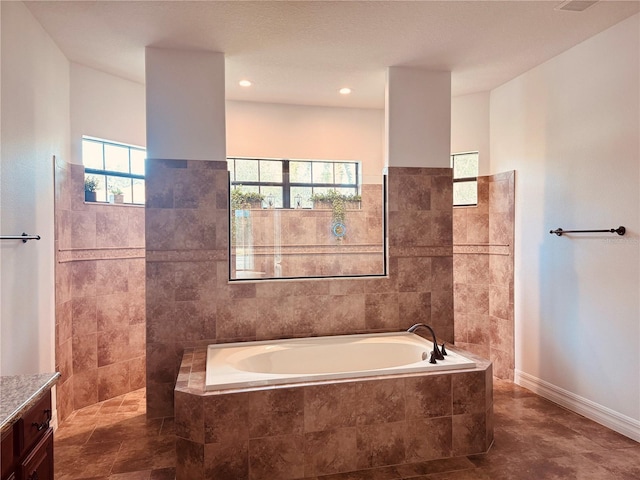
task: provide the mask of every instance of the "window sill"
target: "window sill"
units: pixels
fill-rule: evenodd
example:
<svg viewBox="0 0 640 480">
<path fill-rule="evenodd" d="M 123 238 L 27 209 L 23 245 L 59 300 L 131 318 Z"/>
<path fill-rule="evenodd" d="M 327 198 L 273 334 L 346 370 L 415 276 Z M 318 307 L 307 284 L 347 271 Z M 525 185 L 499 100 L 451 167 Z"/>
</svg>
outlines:
<svg viewBox="0 0 640 480">
<path fill-rule="evenodd" d="M 86 205 L 108 205 L 120 207 L 133 207 L 144 208 L 145 206 L 144 204 L 140 204 L 120 203 L 115 203 L 100 201 L 94 201 L 96 202 L 88 201 L 84 201 L 85 206 Z"/>
</svg>

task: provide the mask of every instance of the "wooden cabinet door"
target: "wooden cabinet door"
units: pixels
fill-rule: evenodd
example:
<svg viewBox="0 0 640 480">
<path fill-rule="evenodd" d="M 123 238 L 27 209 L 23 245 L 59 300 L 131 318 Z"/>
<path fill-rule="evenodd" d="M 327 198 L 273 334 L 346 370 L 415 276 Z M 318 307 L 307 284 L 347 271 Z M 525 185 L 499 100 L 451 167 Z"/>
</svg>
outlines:
<svg viewBox="0 0 640 480">
<path fill-rule="evenodd" d="M 23 416 L 17 423 L 18 433 L 18 439 L 19 453 L 21 457 L 28 451 L 43 437 L 44 433 L 49 427 L 52 416 L 51 397 L 49 392 L 34 406 L 27 412 Z"/>
<path fill-rule="evenodd" d="M 14 441 L 15 437 L 13 428 L 3 434 L 1 442 L 0 459 L 0 478 L 3 480 L 11 480 L 15 466 L 16 458 L 16 450 Z"/>
<path fill-rule="evenodd" d="M 54 476 L 53 463 L 53 429 L 49 427 L 45 434 L 35 447 L 23 461 L 20 465 L 20 480 L 53 480 Z"/>
</svg>

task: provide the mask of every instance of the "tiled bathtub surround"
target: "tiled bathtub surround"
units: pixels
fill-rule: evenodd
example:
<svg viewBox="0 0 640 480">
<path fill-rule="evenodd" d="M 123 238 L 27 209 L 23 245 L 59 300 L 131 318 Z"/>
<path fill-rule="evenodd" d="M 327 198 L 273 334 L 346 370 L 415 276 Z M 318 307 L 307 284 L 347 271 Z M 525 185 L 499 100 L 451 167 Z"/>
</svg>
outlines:
<svg viewBox="0 0 640 480">
<path fill-rule="evenodd" d="M 56 275 L 56 369 L 63 374 L 57 386 L 57 406 L 59 418 L 65 419 L 73 410 L 126 393 L 144 386 L 145 373 L 144 224 L 144 209 L 139 207 L 84 202 L 84 169 L 82 165 L 71 164 L 58 160 L 55 165 Z"/>
<path fill-rule="evenodd" d="M 456 345 L 490 359 L 494 365 L 494 374 L 500 378 L 513 380 L 514 362 L 514 306 L 513 289 L 514 267 L 514 214 L 515 190 L 514 185 L 515 171 L 478 178 L 478 207 L 456 207 L 453 212 L 454 264 L 454 300 L 456 324 L 455 339 Z"/>
<path fill-rule="evenodd" d="M 228 178 L 226 161 L 148 160 L 146 180 L 147 196 L 146 214 L 147 336 L 147 396 L 149 417 L 173 415 L 173 392 L 182 354 L 186 347 L 224 342 L 401 330 L 419 322 L 430 323 L 442 339 L 453 342 L 452 178 L 450 169 L 416 168 L 388 168 L 389 246 L 388 277 L 373 278 L 240 282 L 228 283 Z"/>
<path fill-rule="evenodd" d="M 204 392 L 206 347 L 198 347 L 185 352 L 175 390 L 176 480 L 191 480 L 215 478 L 241 480 L 294 479 L 360 470 L 366 479 L 366 469 L 389 465 L 399 465 L 486 452 L 493 439 L 492 369 L 488 361 L 472 357 L 478 366 L 472 370 L 369 378 L 365 380 L 311 383 L 273 388 L 239 390 L 227 392 Z"/>
</svg>

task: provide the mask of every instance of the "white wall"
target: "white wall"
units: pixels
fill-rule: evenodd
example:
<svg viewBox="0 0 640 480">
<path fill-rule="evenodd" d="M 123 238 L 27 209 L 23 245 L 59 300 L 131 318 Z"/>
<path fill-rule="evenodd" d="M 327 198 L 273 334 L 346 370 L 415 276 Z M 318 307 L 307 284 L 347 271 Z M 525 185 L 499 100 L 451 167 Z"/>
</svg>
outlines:
<svg viewBox="0 0 640 480">
<path fill-rule="evenodd" d="M 54 313 L 54 192 L 52 155 L 68 160 L 69 154 L 69 62 L 21 2 L 1 2 L 1 112 L 0 233 L 7 235 L 26 233 L 41 235 L 42 239 L 24 244 L 20 241 L 0 241 L 1 337 L 1 361 L 0 370 L 3 375 L 54 371 L 55 318 Z"/>
<path fill-rule="evenodd" d="M 489 126 L 490 92 L 481 92 L 452 98 L 451 103 L 451 153 L 460 153 L 474 151 L 479 151 L 479 175 L 490 175 L 490 130 Z"/>
<path fill-rule="evenodd" d="M 410 67 L 395 67 L 388 67 L 385 94 L 385 162 L 388 167 L 450 167 L 451 141 L 451 72 L 436 72 Z"/>
<path fill-rule="evenodd" d="M 490 110 L 491 138 L 491 171 L 516 170 L 516 249 L 515 266 L 516 376 L 560 396 L 572 397 L 576 404 L 588 405 L 605 416 L 609 412 L 629 434 L 640 441 L 640 190 L 639 186 L 640 168 L 640 15 L 635 15 L 491 92 Z M 624 237 L 608 234 L 565 236 L 550 235 L 548 230 L 560 227 L 567 229 L 615 228 L 621 224 L 628 228 Z"/>
<path fill-rule="evenodd" d="M 225 67 L 223 54 L 215 52 L 153 48 L 147 47 L 145 51 L 147 150 L 149 159 L 225 160 Z"/>
<path fill-rule="evenodd" d="M 227 152 L 228 156 L 345 160 L 357 160 L 362 162 L 364 175 L 380 176 L 383 166 L 384 111 L 375 109 L 338 108 L 236 101 L 226 101 L 226 134 Z M 142 146 L 146 145 L 145 106 L 145 86 L 79 64 L 71 63 L 71 145 L 73 162 L 81 164 L 81 136 L 86 135 Z"/>
<path fill-rule="evenodd" d="M 383 168 L 383 151 L 384 115 L 383 110 L 320 107 L 233 101 L 227 101 L 226 113 L 227 133 L 227 155 L 232 156 L 252 156 L 272 158 L 319 159 L 332 160 L 353 160 L 362 162 L 364 175 L 380 176 Z"/>
<path fill-rule="evenodd" d="M 71 163 L 82 164 L 82 136 L 86 135 L 144 147 L 146 141 L 145 108 L 145 86 L 140 84 L 75 63 L 71 63 L 70 76 L 71 105 L 70 109 L 71 119 Z"/>
</svg>

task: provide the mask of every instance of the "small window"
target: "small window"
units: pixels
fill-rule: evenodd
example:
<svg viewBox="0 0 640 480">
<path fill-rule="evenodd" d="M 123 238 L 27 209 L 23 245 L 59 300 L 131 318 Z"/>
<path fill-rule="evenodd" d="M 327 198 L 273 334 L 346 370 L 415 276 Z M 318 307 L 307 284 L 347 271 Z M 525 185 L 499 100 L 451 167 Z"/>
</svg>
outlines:
<svg viewBox="0 0 640 480">
<path fill-rule="evenodd" d="M 478 200 L 477 188 L 478 166 L 479 155 L 478 152 L 466 152 L 468 153 L 455 154 L 451 155 L 451 163 L 453 170 L 453 206 L 477 206 Z"/>
<path fill-rule="evenodd" d="M 144 178 L 146 151 L 143 147 L 135 146 L 84 136 L 82 140 L 82 158 L 85 169 L 85 178 L 92 177 L 97 180 L 98 186 L 96 193 L 97 201 L 108 202 L 117 202 L 129 204 L 145 204 L 145 182 Z"/>
</svg>

